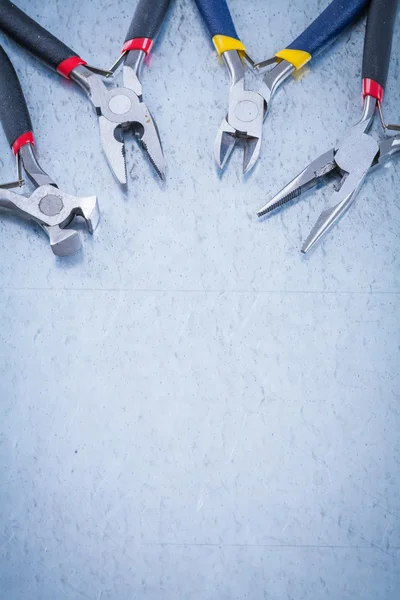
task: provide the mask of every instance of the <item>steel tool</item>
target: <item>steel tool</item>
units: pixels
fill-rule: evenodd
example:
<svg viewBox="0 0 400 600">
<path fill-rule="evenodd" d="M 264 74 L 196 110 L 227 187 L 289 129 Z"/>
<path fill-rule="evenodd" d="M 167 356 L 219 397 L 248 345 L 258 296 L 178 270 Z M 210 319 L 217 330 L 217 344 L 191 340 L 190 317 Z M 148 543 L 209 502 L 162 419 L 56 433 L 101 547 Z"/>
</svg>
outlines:
<svg viewBox="0 0 400 600">
<path fill-rule="evenodd" d="M 308 28 L 288 47 L 276 53 L 274 57 L 260 63 L 254 63 L 247 54 L 245 45 L 239 40 L 226 0 L 195 0 L 200 12 L 211 35 L 218 54 L 222 56 L 230 77 L 230 88 L 228 112 L 218 131 L 214 147 L 215 160 L 220 169 L 224 168 L 235 146 L 240 139 L 244 142 L 244 173 L 249 172 L 260 156 L 263 122 L 267 114 L 271 99 L 279 86 L 295 71 L 303 67 L 306 63 L 358 17 L 369 0 L 334 0 Z M 243 61 L 245 57 L 253 67 L 260 68 L 276 62 L 275 66 L 264 75 L 258 92 L 245 90 L 245 77 L 246 71 Z"/>
<path fill-rule="evenodd" d="M 13 66 L 3 48 L 0 45 L 0 119 L 8 141 L 16 158 L 17 164 L 17 181 L 0 186 L 0 206 L 39 224 L 48 234 L 53 253 L 59 256 L 74 254 L 81 246 L 81 239 L 77 231 L 68 228 L 75 216 L 82 216 L 91 234 L 98 225 L 100 214 L 96 196 L 77 198 L 59 190 L 56 184 L 39 165 L 34 148 L 34 139 L 31 120 L 19 80 Z M 21 164 L 36 189 L 29 198 L 10 191 L 10 188 L 23 185 L 21 174 Z"/>
<path fill-rule="evenodd" d="M 122 48 L 121 54 L 110 70 L 113 74 L 123 62 L 123 79 L 124 85 L 135 93 L 144 113 L 150 113 L 143 100 L 140 76 L 144 60 L 149 55 L 158 33 L 166 16 L 171 0 L 139 0 Z M 160 141 L 158 145 L 153 145 L 153 153 L 149 158 L 162 179 L 165 174 L 165 161 Z M 146 147 L 146 136 L 150 135 L 149 129 L 142 138 L 142 144 Z M 156 126 L 154 119 L 152 118 L 154 126 Z"/>
<path fill-rule="evenodd" d="M 323 181 L 330 175 L 339 175 L 341 179 L 338 188 L 333 195 L 333 206 L 324 210 L 321 214 L 302 248 L 302 253 L 307 253 L 316 243 L 343 215 L 354 201 L 367 175 L 371 170 L 400 149 L 400 135 L 387 136 L 380 142 L 367 133 L 371 126 L 378 110 L 384 130 L 400 130 L 400 126 L 386 125 L 383 117 L 382 103 L 389 65 L 394 24 L 398 0 L 371 0 L 367 21 L 364 48 L 362 72 L 364 105 L 360 122 L 353 127 L 341 143 L 319 157 L 308 166 L 290 183 L 275 196 L 256 214 L 260 217 L 287 203 L 300 197 L 303 192 Z"/>
<path fill-rule="evenodd" d="M 110 167 L 117 180 L 124 186 L 127 182 L 125 158 L 124 132 L 131 129 L 149 156 L 158 174 L 162 176 L 164 172 L 164 159 L 157 129 L 153 120 L 144 103 L 140 100 L 135 85 L 131 89 L 129 78 L 124 78 L 125 87 L 106 86 L 101 76 L 111 74 L 90 66 L 72 50 L 8 0 L 0 0 L 0 28 L 8 35 L 28 51 L 65 77 L 73 80 L 84 90 L 94 107 L 99 120 L 101 143 Z"/>
</svg>

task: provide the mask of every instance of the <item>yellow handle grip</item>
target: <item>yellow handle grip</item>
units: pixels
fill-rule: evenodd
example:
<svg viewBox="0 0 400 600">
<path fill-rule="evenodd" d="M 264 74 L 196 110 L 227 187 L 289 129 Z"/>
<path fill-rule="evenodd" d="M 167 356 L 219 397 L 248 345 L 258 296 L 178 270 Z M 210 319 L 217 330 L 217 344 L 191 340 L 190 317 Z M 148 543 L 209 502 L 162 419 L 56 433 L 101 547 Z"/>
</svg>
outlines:
<svg viewBox="0 0 400 600">
<path fill-rule="evenodd" d="M 213 42 L 216 49 L 219 55 L 222 55 L 225 51 L 236 50 L 240 52 L 245 52 L 246 49 L 243 43 L 239 40 L 228 36 L 220 35 L 215 35 L 213 38 Z"/>
<path fill-rule="evenodd" d="M 312 55 L 305 51 L 289 49 L 285 49 L 280 51 L 275 54 L 276 57 L 284 60 L 292 64 L 295 68 L 297 70 L 303 67 L 306 63 L 310 61 L 312 57 Z"/>
</svg>

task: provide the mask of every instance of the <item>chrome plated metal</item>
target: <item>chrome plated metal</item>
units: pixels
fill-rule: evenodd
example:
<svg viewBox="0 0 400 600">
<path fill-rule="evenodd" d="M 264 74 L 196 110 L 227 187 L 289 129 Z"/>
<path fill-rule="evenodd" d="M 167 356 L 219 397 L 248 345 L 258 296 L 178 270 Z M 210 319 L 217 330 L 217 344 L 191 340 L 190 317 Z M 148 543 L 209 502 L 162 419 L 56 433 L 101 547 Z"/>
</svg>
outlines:
<svg viewBox="0 0 400 600">
<path fill-rule="evenodd" d="M 228 114 L 222 122 L 217 134 L 214 147 L 214 155 L 219 168 L 223 169 L 238 140 L 245 140 L 243 173 L 247 173 L 254 165 L 260 153 L 262 129 L 265 108 L 263 99 L 260 94 L 245 89 L 245 69 L 242 60 L 237 51 L 228 51 L 223 54 L 223 58 L 230 77 L 230 88 Z"/>
<path fill-rule="evenodd" d="M 33 144 L 25 144 L 20 149 L 17 155 L 18 159 L 18 164 L 22 163 L 25 171 L 30 181 L 37 187 L 45 185 L 51 185 L 56 186 L 56 184 L 52 178 L 45 172 L 39 164 L 35 152 Z"/>
<path fill-rule="evenodd" d="M 81 240 L 79 234 L 72 229 L 67 229 L 75 216 L 82 216 L 90 233 L 92 233 L 99 223 L 100 217 L 98 204 L 96 196 L 77 198 L 59 190 L 56 184 L 42 168 L 39 164 L 32 144 L 24 144 L 16 154 L 18 181 L 0 186 L 0 207 L 5 208 L 19 215 L 37 223 L 45 230 L 49 237 L 52 250 L 55 255 L 66 256 L 74 253 L 81 248 Z M 30 181 L 35 185 L 36 189 L 29 198 L 8 190 L 13 187 L 21 186 L 23 182 L 21 178 L 21 163 Z"/>
<path fill-rule="evenodd" d="M 378 112 L 382 126 L 384 130 L 400 131 L 400 125 L 390 124 L 386 124 L 383 113 L 382 104 L 380 101 L 377 102 Z"/>
<path fill-rule="evenodd" d="M 144 60 L 146 56 L 145 52 L 141 50 L 132 50 L 123 55 L 124 60 L 123 71 L 123 81 L 125 86 L 134 91 L 142 101 L 142 85 L 140 80 L 140 76 Z"/>
<path fill-rule="evenodd" d="M 79 198 L 70 195 L 51 185 L 47 184 L 39 187 L 27 198 L 9 190 L 1 189 L 0 194 L 0 207 L 10 210 L 16 214 L 39 224 L 48 234 L 52 250 L 55 255 L 64 256 L 75 253 L 81 246 L 80 236 L 76 231 L 67 229 L 74 217 L 79 216 L 83 217 L 90 234 L 96 229 L 100 219 L 98 203 L 95 196 Z"/>
<path fill-rule="evenodd" d="M 384 140 L 380 143 L 373 137 L 367 133 L 372 125 L 376 112 L 376 99 L 366 95 L 364 102 L 362 115 L 360 120 L 338 146 L 330 150 L 319 157 L 308 166 L 290 183 L 286 186 L 257 212 L 259 218 L 299 197 L 307 190 L 313 187 L 331 173 L 339 174 L 341 178 L 338 188 L 333 195 L 334 205 L 323 211 L 303 245 L 301 251 L 306 254 L 321 238 L 347 211 L 355 199 L 367 175 L 373 167 L 382 162 L 386 158 L 399 150 L 400 144 L 400 136 Z"/>
<path fill-rule="evenodd" d="M 262 84 L 259 90 L 259 94 L 261 94 L 267 104 L 267 111 L 268 109 L 268 105 L 273 95 L 277 89 L 295 70 L 294 66 L 290 63 L 284 60 L 282 60 L 264 75 Z M 269 64 L 267 60 L 265 64 Z"/>
<path fill-rule="evenodd" d="M 263 123 L 267 113 L 269 101 L 278 86 L 294 71 L 294 67 L 289 63 L 282 61 L 263 77 L 263 82 L 258 92 L 250 91 L 245 89 L 245 69 L 241 57 L 237 51 L 227 51 L 222 55 L 230 77 L 230 89 L 228 115 L 222 122 L 217 134 L 214 147 L 214 154 L 216 162 L 220 169 L 224 168 L 238 140 L 245 140 L 243 172 L 247 173 L 254 167 L 260 155 Z M 277 61 L 272 59 L 261 63 L 256 63 L 246 58 L 255 68 L 260 65 L 264 66 Z"/>
<path fill-rule="evenodd" d="M 25 183 L 24 179 L 22 177 L 19 154 L 18 152 L 15 156 L 16 160 L 17 180 L 1 184 L 0 185 L 0 189 L 13 189 L 17 187 L 22 187 Z"/>
<path fill-rule="evenodd" d="M 125 185 L 127 181 L 125 160 L 124 133 L 129 130 L 133 132 L 135 136 L 147 153 L 151 162 L 159 176 L 163 178 L 165 171 L 165 161 L 157 128 L 148 109 L 137 93 L 138 87 L 135 77 L 137 78 L 137 70 L 124 76 L 124 82 L 128 83 L 126 87 L 107 87 L 99 76 L 83 66 L 79 66 L 71 72 L 71 77 L 86 92 L 94 107 L 99 120 L 101 143 L 112 172 L 121 185 Z M 139 69 L 142 59 L 138 58 L 136 68 Z"/>
</svg>

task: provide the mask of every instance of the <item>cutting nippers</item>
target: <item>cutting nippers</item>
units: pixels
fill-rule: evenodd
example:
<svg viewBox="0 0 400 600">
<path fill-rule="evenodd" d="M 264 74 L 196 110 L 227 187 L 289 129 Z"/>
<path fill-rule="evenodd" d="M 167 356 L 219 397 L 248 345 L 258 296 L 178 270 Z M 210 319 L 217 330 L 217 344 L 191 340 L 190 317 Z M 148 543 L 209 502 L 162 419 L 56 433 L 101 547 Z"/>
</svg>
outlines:
<svg viewBox="0 0 400 600">
<path fill-rule="evenodd" d="M 268 111 L 270 102 L 277 89 L 293 72 L 302 68 L 306 63 L 358 17 L 369 0 L 334 0 L 296 40 L 284 49 L 277 52 L 274 57 L 257 64 L 248 57 L 245 46 L 237 34 L 226 0 L 196 0 L 197 5 L 212 38 L 218 54 L 222 56 L 230 77 L 230 87 L 228 111 L 218 131 L 214 147 L 214 157 L 219 168 L 223 169 L 235 146 L 240 139 L 244 142 L 244 161 L 243 170 L 245 174 L 252 169 L 260 155 L 263 123 Z M 263 76 L 258 93 L 245 89 L 245 69 L 243 58 L 258 68 L 274 63 L 274 67 Z"/>
<path fill-rule="evenodd" d="M 394 26 L 398 0 L 371 0 L 368 14 L 364 45 L 362 77 L 363 110 L 361 120 L 351 129 L 346 137 L 336 146 L 316 159 L 264 206 L 256 213 L 260 217 L 301 196 L 303 192 L 313 187 L 330 175 L 340 175 L 339 188 L 333 193 L 333 206 L 323 211 L 302 247 L 302 252 L 307 253 L 316 243 L 345 213 L 354 201 L 367 175 L 373 167 L 381 164 L 394 153 L 400 151 L 400 135 L 388 135 L 379 141 L 367 133 L 378 110 L 384 131 L 399 131 L 400 127 L 395 125 L 386 125 L 383 115 L 382 104 L 389 66 Z"/>
<path fill-rule="evenodd" d="M 35 143 L 30 116 L 19 80 L 12 64 L 2 47 L 0 45 L 0 118 L 5 134 L 17 161 L 17 181 L 0 186 L 0 206 L 39 224 L 48 234 L 52 250 L 55 255 L 64 256 L 75 253 L 81 246 L 81 240 L 78 232 L 68 227 L 76 216 L 83 217 L 91 234 L 97 226 L 100 216 L 97 200 L 95 196 L 76 198 L 60 190 L 50 176 L 39 166 L 34 147 Z M 11 191 L 10 188 L 24 185 L 21 175 L 21 164 L 36 189 L 29 198 Z"/>
<path fill-rule="evenodd" d="M 101 75 L 111 75 L 111 72 L 105 72 L 90 66 L 77 54 L 8 0 L 0 0 L 0 29 L 28 51 L 41 60 L 48 66 L 65 77 L 74 81 L 84 90 L 95 109 L 99 122 L 101 143 L 110 167 L 118 182 L 124 186 L 127 182 L 123 133 L 131 129 L 148 154 L 158 174 L 162 177 L 165 167 L 163 153 L 157 128 L 150 113 L 138 94 L 135 86 L 130 87 L 129 77 L 124 78 L 125 87 L 106 86 Z"/>
</svg>

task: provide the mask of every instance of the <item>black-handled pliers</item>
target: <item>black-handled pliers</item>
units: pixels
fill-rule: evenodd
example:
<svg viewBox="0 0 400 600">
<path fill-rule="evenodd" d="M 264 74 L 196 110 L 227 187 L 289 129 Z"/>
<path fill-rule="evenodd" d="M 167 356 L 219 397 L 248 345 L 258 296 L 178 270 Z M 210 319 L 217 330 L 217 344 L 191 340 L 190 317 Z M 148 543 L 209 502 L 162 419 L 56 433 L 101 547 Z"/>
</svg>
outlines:
<svg viewBox="0 0 400 600">
<path fill-rule="evenodd" d="M 68 228 L 75 216 L 82 216 L 85 220 L 88 229 L 92 234 L 99 222 L 100 214 L 96 196 L 84 197 L 74 197 L 60 190 L 54 182 L 38 163 L 34 147 L 35 142 L 29 113 L 19 80 L 13 66 L 3 48 L 0 45 L 0 119 L 8 141 L 16 158 L 18 178 L 16 182 L 0 186 L 0 206 L 39 224 L 48 234 L 52 250 L 55 255 L 64 256 L 75 253 L 81 246 L 81 240 L 78 231 Z M 11 191 L 10 188 L 22 185 L 21 172 L 21 163 L 29 179 L 37 187 L 29 198 Z"/>
<path fill-rule="evenodd" d="M 123 133 L 131 129 L 147 153 L 158 174 L 162 177 L 165 169 L 164 157 L 157 128 L 146 106 L 141 100 L 134 87 L 130 87 L 129 78 L 124 79 L 125 87 L 114 87 L 106 86 L 98 70 L 90 66 L 72 50 L 8 0 L 0 0 L 0 29 L 28 51 L 65 77 L 73 80 L 84 90 L 94 107 L 99 120 L 101 143 L 111 169 L 117 180 L 124 186 L 127 182 Z"/>
<path fill-rule="evenodd" d="M 171 0 L 139 0 L 128 30 L 120 55 L 110 70 L 113 74 L 123 62 L 123 84 L 134 92 L 146 113 L 150 113 L 143 101 L 142 86 L 140 79 L 141 70 L 145 58 L 149 55 L 162 24 L 166 16 Z M 154 166 L 162 179 L 165 173 L 165 162 L 160 143 L 159 152 L 155 155 L 149 154 L 150 160 L 155 161 Z"/>
<path fill-rule="evenodd" d="M 379 165 L 394 153 L 400 151 L 400 135 L 387 136 L 379 141 L 367 133 L 371 126 L 378 110 L 384 130 L 400 130 L 399 125 L 385 125 L 382 110 L 382 102 L 388 73 L 395 19 L 399 0 L 371 0 L 368 14 L 364 45 L 362 72 L 362 90 L 364 101 L 362 116 L 360 122 L 353 127 L 341 143 L 317 158 L 263 207 L 257 212 L 260 217 L 289 202 L 298 198 L 303 193 L 330 175 L 338 174 L 341 178 L 338 188 L 333 195 L 334 201 L 333 206 L 323 211 L 302 247 L 302 252 L 307 253 L 314 245 L 345 213 L 354 201 L 367 175 L 373 167 Z"/>
</svg>

